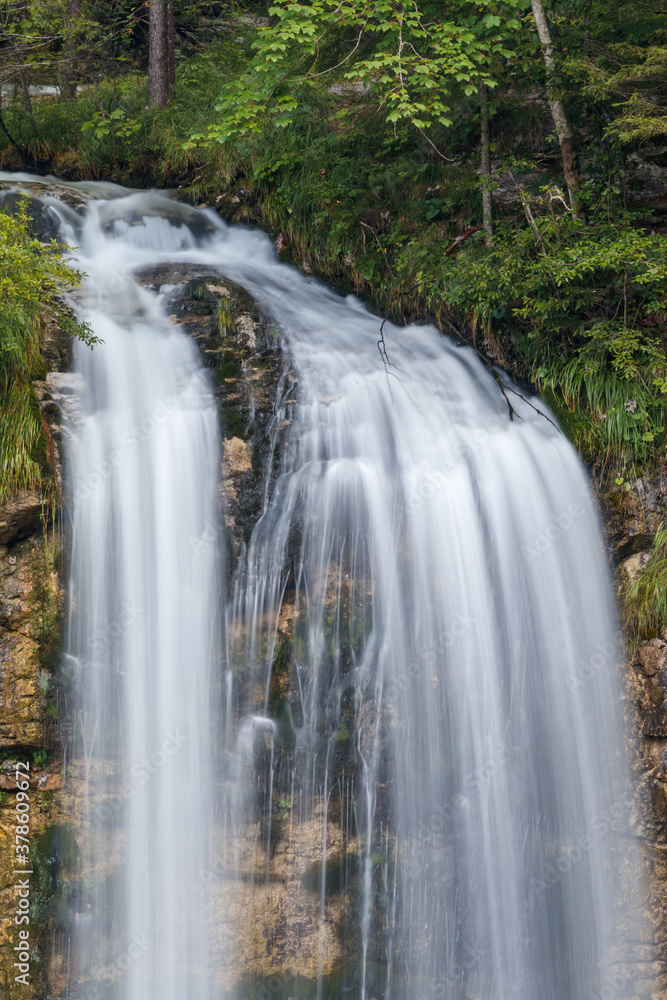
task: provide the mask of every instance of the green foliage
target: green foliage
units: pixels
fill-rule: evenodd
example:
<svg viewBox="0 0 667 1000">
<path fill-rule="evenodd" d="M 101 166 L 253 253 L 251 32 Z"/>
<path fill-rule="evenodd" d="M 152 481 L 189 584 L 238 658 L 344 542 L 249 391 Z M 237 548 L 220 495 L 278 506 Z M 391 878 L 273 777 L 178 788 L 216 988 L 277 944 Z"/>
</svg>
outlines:
<svg viewBox="0 0 667 1000">
<path fill-rule="evenodd" d="M 469 244 L 452 261 L 436 266 L 441 246 L 409 245 L 397 265 L 408 281 L 415 280 L 428 286 L 428 297 L 442 299 L 454 313 L 468 315 L 474 328 L 482 330 L 487 350 L 509 360 L 517 374 L 530 378 L 547 393 L 583 454 L 602 470 L 655 462 L 663 446 L 667 421 L 667 359 L 662 338 L 666 311 L 667 239 L 626 225 L 600 222 L 585 226 L 556 215 L 539 217 L 534 227 L 500 226 L 491 250 Z"/>
<path fill-rule="evenodd" d="M 34 395 L 30 386 L 16 382 L 4 392 L 0 401 L 0 500 L 20 489 L 33 489 L 39 487 L 45 470 L 35 456 L 43 434 L 41 422 L 35 410 L 33 402 Z"/>
<path fill-rule="evenodd" d="M 624 24 L 615 16 L 612 22 L 618 26 L 616 32 L 609 37 L 609 25 L 596 24 L 596 29 L 606 42 L 605 46 L 596 45 L 593 51 L 588 46 L 569 60 L 567 70 L 574 81 L 582 81 L 584 96 L 606 106 L 608 118 L 605 129 L 606 137 L 619 146 L 639 145 L 667 134 L 667 34 L 664 13 L 657 3 L 646 0 L 627 13 L 628 21 Z"/>
<path fill-rule="evenodd" d="M 133 138 L 142 126 L 140 121 L 130 119 L 124 109 L 119 107 L 110 111 L 102 110 L 94 112 L 92 119 L 81 126 L 83 132 L 93 128 L 96 139 L 100 139 L 109 136 L 112 132 L 118 137 L 125 139 Z"/>
<path fill-rule="evenodd" d="M 640 572 L 635 581 L 628 587 L 625 603 L 625 609 L 628 627 L 635 637 L 642 638 L 650 634 L 658 635 L 667 622 L 667 525 L 662 524 L 655 537 L 649 562 Z"/>
<path fill-rule="evenodd" d="M 432 2 L 403 4 L 394 0 L 312 0 L 308 4 L 287 0 L 269 9 L 273 22 L 260 28 L 252 49 L 256 50 L 245 74 L 230 81 L 223 90 L 216 117 L 205 133 L 193 132 L 190 144 L 243 140 L 249 133 L 261 131 L 268 115 L 279 128 L 290 124 L 309 87 L 342 82 L 373 94 L 390 124 L 408 123 L 421 132 L 435 126 L 452 126 L 451 104 L 457 94 L 473 95 L 481 82 L 495 87 L 494 67 L 516 54 L 510 46 L 512 37 L 521 28 L 514 9 L 526 6 L 524 0 L 462 0 L 445 5 Z"/>
<path fill-rule="evenodd" d="M 40 337 L 43 318 L 49 313 L 91 345 L 96 341 L 89 330 L 74 323 L 59 299 L 61 292 L 79 282 L 81 276 L 66 265 L 56 245 L 46 247 L 28 234 L 28 214 L 24 211 L 16 217 L 0 213 L 0 500 L 19 489 L 39 488 L 48 471 L 43 444 L 43 425 L 39 406 L 30 383 L 41 374 Z"/>
</svg>

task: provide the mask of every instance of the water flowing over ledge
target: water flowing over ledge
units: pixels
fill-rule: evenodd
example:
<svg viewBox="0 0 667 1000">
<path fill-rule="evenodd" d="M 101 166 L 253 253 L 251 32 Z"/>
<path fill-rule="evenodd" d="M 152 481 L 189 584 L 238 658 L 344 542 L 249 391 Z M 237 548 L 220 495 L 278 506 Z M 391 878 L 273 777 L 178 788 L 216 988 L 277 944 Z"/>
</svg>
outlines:
<svg viewBox="0 0 667 1000">
<path fill-rule="evenodd" d="M 158 195 L 103 189 L 82 216 L 49 203 L 89 280 L 75 305 L 105 344 L 76 350 L 81 410 L 70 450 L 69 493 L 73 535 L 69 655 L 79 678 L 81 750 L 88 765 L 85 869 L 91 886 L 77 923 L 78 992 L 92 1000 L 101 988 L 128 1000 L 234 995 L 464 1000 L 575 1000 L 626 989 L 615 946 L 638 932 L 618 891 L 628 874 L 618 837 L 628 805 L 615 665 L 620 655 L 606 561 L 584 471 L 568 442 L 545 416 L 517 397 L 513 422 L 495 381 L 469 349 L 456 347 L 431 327 L 384 327 L 389 366 L 378 352 L 380 322 L 352 297 L 344 299 L 277 261 L 269 239 Z M 220 447 L 212 388 L 193 343 L 166 318 L 177 289 L 165 282 L 157 296 L 136 283 L 136 272 L 168 262 L 201 266 L 244 287 L 260 305 L 282 344 L 285 366 L 277 391 L 261 517 L 238 558 L 230 558 L 218 502 Z"/>
</svg>

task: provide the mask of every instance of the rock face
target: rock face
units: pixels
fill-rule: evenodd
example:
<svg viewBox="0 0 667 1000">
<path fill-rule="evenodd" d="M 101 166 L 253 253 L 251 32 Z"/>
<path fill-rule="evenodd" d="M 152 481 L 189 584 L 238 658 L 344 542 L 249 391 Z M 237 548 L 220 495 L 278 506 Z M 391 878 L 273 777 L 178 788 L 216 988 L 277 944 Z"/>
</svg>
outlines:
<svg viewBox="0 0 667 1000">
<path fill-rule="evenodd" d="M 41 689 L 39 667 L 40 647 L 39 642 L 44 618 L 49 612 L 37 593 L 42 587 L 44 546 L 33 540 L 27 540 L 9 549 L 5 547 L 0 551 L 0 661 L 0 695 L 3 707 L 3 715 L 0 724 L 0 744 L 4 747 L 37 748 L 44 745 L 46 735 L 44 723 L 44 696 L 49 680 L 43 680 Z"/>
<path fill-rule="evenodd" d="M 200 265 L 160 265 L 140 271 L 137 276 L 142 283 L 159 293 L 168 288 L 165 306 L 170 318 L 195 340 L 211 377 L 218 406 L 223 443 L 222 466 L 222 502 L 232 547 L 231 572 L 263 509 L 270 485 L 277 428 L 274 423 L 274 409 L 283 367 L 278 338 L 247 293 L 215 272 Z"/>
<path fill-rule="evenodd" d="M 41 525 L 36 534 L 0 546 L 0 989 L 6 998 L 44 996 L 45 984 L 43 969 L 38 966 L 32 967 L 29 983 L 15 983 L 13 962 L 18 928 L 15 922 L 19 895 L 13 861 L 19 828 L 16 810 L 17 799 L 16 762 L 20 762 L 29 778 L 29 822 L 33 873 L 30 877 L 31 901 L 38 912 L 42 894 L 35 871 L 44 861 L 39 845 L 57 823 L 58 805 L 53 794 L 60 784 L 60 756 L 57 752 L 59 716 L 58 694 L 59 684 L 58 668 L 62 598 L 58 568 L 58 541 L 43 531 Z M 41 950 L 45 942 L 45 927 L 31 919 L 30 934 L 31 948 Z"/>
<path fill-rule="evenodd" d="M 60 670 L 60 656 L 63 601 L 61 565 L 62 542 L 54 499 L 25 491 L 11 498 L 0 507 L 0 993 L 9 1000 L 31 1000 L 45 996 L 56 943 L 59 939 L 48 907 L 58 896 L 50 888 L 53 865 L 58 866 L 58 846 L 69 826 L 69 807 L 59 798 L 61 785 L 61 700 L 65 689 Z M 30 941 L 32 953 L 42 957 L 41 963 L 31 961 L 29 981 L 15 981 L 21 970 L 14 967 L 18 929 L 16 922 L 19 897 L 14 861 L 17 834 L 24 824 L 17 822 L 17 773 L 28 776 L 29 831 L 31 852 L 30 899 L 31 904 Z M 59 413 L 53 412 L 44 427 L 50 436 Z M 57 451 L 48 450 L 59 477 Z M 23 769 L 16 772 L 17 761 Z"/>
<path fill-rule="evenodd" d="M 256 829 L 249 829 L 236 845 L 239 861 L 234 878 L 226 871 L 224 883 L 219 877 L 223 869 L 212 873 L 217 958 L 220 968 L 230 970 L 219 984 L 226 989 L 235 987 L 239 980 L 276 976 L 283 978 L 312 980 L 317 971 L 325 977 L 341 966 L 344 955 L 340 928 L 344 917 L 346 901 L 339 893 L 327 896 L 322 914 L 319 885 L 322 857 L 323 816 L 316 811 L 307 821 L 293 824 L 292 836 L 280 836 L 271 859 L 267 878 L 253 882 L 253 871 L 264 871 L 266 864 L 265 853 L 257 843 Z M 339 865 L 344 856 L 344 844 L 340 829 L 331 826 L 327 844 L 327 869 Z"/>
<path fill-rule="evenodd" d="M 40 494 L 32 491 L 22 490 L 7 499 L 0 507 L 0 545 L 9 545 L 22 538 L 34 533 L 40 524 L 44 500 Z"/>
<path fill-rule="evenodd" d="M 42 242 L 49 243 L 53 240 L 57 241 L 59 237 L 59 230 L 57 217 L 37 198 L 27 194 L 12 190 L 0 190 L 0 211 L 10 214 L 15 214 L 24 208 L 29 221 L 28 226 L 31 235 Z"/>
<path fill-rule="evenodd" d="M 667 684 L 667 640 L 653 639 L 641 644 L 630 658 L 626 672 L 628 708 L 627 718 L 632 766 L 634 805 L 628 849 L 637 851 L 638 865 L 636 890 L 640 891 L 642 881 L 649 898 L 645 909 L 644 947 L 636 954 L 635 976 L 647 983 L 655 1000 L 667 996 Z"/>
</svg>

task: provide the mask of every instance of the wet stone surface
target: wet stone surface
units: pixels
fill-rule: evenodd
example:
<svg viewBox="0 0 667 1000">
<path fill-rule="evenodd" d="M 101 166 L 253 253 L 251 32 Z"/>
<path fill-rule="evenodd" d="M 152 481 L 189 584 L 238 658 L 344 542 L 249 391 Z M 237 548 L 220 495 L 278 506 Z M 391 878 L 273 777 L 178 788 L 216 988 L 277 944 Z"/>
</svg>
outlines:
<svg viewBox="0 0 667 1000">
<path fill-rule="evenodd" d="M 141 270 L 135 275 L 140 282 L 161 296 L 168 318 L 195 340 L 210 377 L 218 407 L 222 439 L 221 498 L 231 552 L 232 574 L 239 555 L 262 512 L 276 474 L 277 450 L 280 429 L 275 414 L 275 403 L 283 374 L 284 364 L 278 335 L 246 292 L 210 268 L 193 264 L 165 264 Z"/>
</svg>

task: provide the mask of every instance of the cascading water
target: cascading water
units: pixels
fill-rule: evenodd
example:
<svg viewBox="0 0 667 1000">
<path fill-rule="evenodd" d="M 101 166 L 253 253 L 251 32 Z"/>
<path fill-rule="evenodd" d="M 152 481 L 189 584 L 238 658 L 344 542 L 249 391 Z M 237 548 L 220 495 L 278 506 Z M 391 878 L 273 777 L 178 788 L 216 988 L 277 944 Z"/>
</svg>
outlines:
<svg viewBox="0 0 667 1000">
<path fill-rule="evenodd" d="M 267 237 L 189 210 L 151 193 L 92 203 L 80 233 L 61 209 L 62 226 L 89 278 L 77 307 L 105 344 L 77 351 L 83 409 L 70 454 L 70 503 L 73 521 L 70 654 L 82 692 L 81 729 L 88 766 L 89 910 L 79 915 L 79 982 L 113 981 L 127 1000 L 213 997 L 254 967 L 254 982 L 245 977 L 239 996 L 351 996 L 397 1000 L 587 1000 L 621 977 L 616 961 L 619 849 L 613 833 L 625 809 L 614 612 L 600 532 L 584 473 L 573 451 L 543 410 L 513 394 L 514 420 L 496 383 L 470 349 L 456 347 L 431 327 L 383 328 L 389 358 L 379 352 L 380 324 L 354 297 L 343 299 L 277 261 Z M 277 480 L 267 479 L 265 508 L 223 600 L 215 546 L 190 544 L 217 523 L 218 438 L 212 396 L 190 340 L 170 326 L 157 298 L 134 284 L 132 271 L 164 260 L 200 263 L 247 288 L 279 330 L 287 365 L 276 404 Z M 299 882 L 318 898 L 314 939 L 299 922 L 286 926 L 291 958 L 278 968 L 267 950 L 280 845 Z M 263 953 L 275 983 L 260 990 L 251 948 Z M 298 868 L 305 837 L 316 838 L 317 865 Z M 218 736 L 207 701 L 214 688 L 222 701 Z M 280 623 L 288 613 L 293 624 L 287 649 Z M 110 877 L 119 856 L 125 858 L 122 878 Z M 333 971 L 331 939 L 343 958 Z M 332 898 L 342 900 L 333 932 Z"/>
<path fill-rule="evenodd" d="M 205 861 L 211 826 L 211 720 L 208 705 L 214 663 L 219 649 L 218 571 L 216 554 L 210 545 L 198 549 L 192 542 L 218 523 L 219 438 L 215 405 L 192 341 L 169 325 L 153 296 L 136 285 L 127 271 L 134 243 L 147 242 L 178 251 L 183 237 L 160 218 L 153 219 L 153 230 L 132 228 L 112 215 L 113 203 L 94 204 L 77 240 L 88 280 L 77 307 L 104 344 L 76 353 L 81 383 L 81 417 L 70 451 L 70 502 L 73 544 L 70 590 L 71 618 L 69 652 L 81 689 L 80 729 L 87 767 L 85 876 L 95 881 L 78 932 L 78 972 L 84 996 L 98 996 L 100 987 L 121 978 L 123 1000 L 181 1000 L 188 995 L 207 996 L 206 886 L 196 874 Z M 121 832 L 126 845 L 122 873 L 112 872 Z"/>
<path fill-rule="evenodd" d="M 383 328 L 390 359 L 382 363 L 380 322 L 351 297 L 344 300 L 276 263 L 263 237 L 227 229 L 226 238 L 208 258 L 251 291 L 277 321 L 286 340 L 294 379 L 282 416 L 290 418 L 281 478 L 249 548 L 246 576 L 234 595 L 233 618 L 246 617 L 245 673 L 256 669 L 259 689 L 268 690 L 278 615 L 287 589 L 296 619 L 291 683 L 285 715 L 294 735 L 294 762 L 306 801 L 317 788 L 326 803 L 342 760 L 356 775 L 356 840 L 359 904 L 359 996 L 572 1000 L 596 994 L 613 974 L 607 966 L 615 931 L 613 909 L 618 848 L 609 833 L 624 811 L 613 606 L 600 535 L 584 472 L 567 442 L 544 411 L 512 394 L 513 422 L 497 385 L 469 349 L 458 349 L 431 328 Z"/>
</svg>

